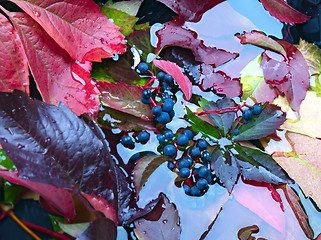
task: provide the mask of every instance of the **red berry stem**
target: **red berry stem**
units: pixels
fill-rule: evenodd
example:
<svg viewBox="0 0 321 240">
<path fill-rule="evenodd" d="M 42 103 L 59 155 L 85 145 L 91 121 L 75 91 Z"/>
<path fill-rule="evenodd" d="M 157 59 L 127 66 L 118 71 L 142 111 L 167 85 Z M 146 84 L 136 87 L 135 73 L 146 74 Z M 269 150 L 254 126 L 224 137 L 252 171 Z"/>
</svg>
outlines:
<svg viewBox="0 0 321 240">
<path fill-rule="evenodd" d="M 151 96 L 151 103 L 153 107 L 157 105 L 153 98 Z"/>
<path fill-rule="evenodd" d="M 144 88 L 145 88 L 156 80 L 156 79 L 158 79 L 153 76 L 144 86 Z"/>
</svg>

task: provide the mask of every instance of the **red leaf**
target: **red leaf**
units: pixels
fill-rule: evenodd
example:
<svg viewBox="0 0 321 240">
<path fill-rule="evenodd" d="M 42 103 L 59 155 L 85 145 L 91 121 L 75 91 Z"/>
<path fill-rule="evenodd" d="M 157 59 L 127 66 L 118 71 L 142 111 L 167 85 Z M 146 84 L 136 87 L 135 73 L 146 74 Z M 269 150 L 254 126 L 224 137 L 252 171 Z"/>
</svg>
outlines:
<svg viewBox="0 0 321 240">
<path fill-rule="evenodd" d="M 72 59 L 66 51 L 59 47 L 56 43 L 34 20 L 24 13 L 11 13 L 7 12 L 13 22 L 16 29 L 23 43 L 29 63 L 31 71 L 37 84 L 39 90 L 44 100 L 48 103 L 58 105 L 59 102 L 63 102 L 78 115 L 85 113 L 90 113 L 92 114 L 98 111 L 99 105 L 98 95 L 99 93 L 98 89 L 91 83 L 91 79 L 87 73 L 78 65 L 74 63 Z M 74 79 L 71 72 L 71 67 L 75 74 L 79 76 Z"/>
<path fill-rule="evenodd" d="M 151 111 L 151 107 L 149 105 L 142 103 L 141 98 L 142 92 L 142 88 L 133 85 L 129 85 L 121 82 L 119 83 L 97 82 L 97 86 L 101 93 L 103 100 L 111 107 L 118 110 L 135 116 L 145 120 L 153 120 L 153 115 Z"/>
<path fill-rule="evenodd" d="M 269 11 L 270 14 L 282 22 L 290 23 L 294 24 L 295 23 L 301 23 L 305 22 L 311 18 L 311 17 L 301 13 L 287 4 L 286 1 L 282 0 L 261 0 L 261 2 L 265 8 L 265 9 Z"/>
<path fill-rule="evenodd" d="M 119 27 L 110 22 L 106 16 L 100 12 L 100 7 L 93 2 L 95 1 L 87 0 L 78 1 L 70 0 L 32 0 L 28 1 L 18 0 L 11 0 L 15 3 L 39 23 L 50 36 L 63 48 L 69 53 L 72 58 L 82 62 L 86 61 L 101 61 L 101 59 L 111 57 L 115 54 L 122 54 L 125 50 L 124 36 L 118 31 Z"/>
<path fill-rule="evenodd" d="M 71 194 L 66 190 L 54 186 L 22 179 L 18 177 L 18 171 L 0 171 L 0 176 L 12 183 L 24 186 L 37 193 L 56 208 L 58 210 L 66 217 L 70 220 L 72 220 L 74 216 L 75 209 L 73 200 Z"/>
<path fill-rule="evenodd" d="M 159 60 L 154 59 L 153 62 L 154 65 L 158 68 L 167 73 L 171 75 L 180 87 L 182 90 L 185 96 L 187 101 L 189 101 L 192 95 L 192 85 L 191 81 L 187 78 L 187 76 L 183 74 L 180 68 L 174 63 L 169 61 Z"/>
<path fill-rule="evenodd" d="M 0 55 L 1 62 L 0 75 L 0 91 L 9 92 L 13 91 L 13 89 L 18 89 L 22 91 L 29 91 L 29 73 L 28 69 L 27 60 L 21 42 L 17 33 L 6 17 L 0 14 L 0 46 L 1 50 Z"/>
<path fill-rule="evenodd" d="M 309 86 L 309 77 L 308 66 L 303 56 L 299 50 L 291 44 L 281 40 L 277 40 L 284 48 L 287 54 L 288 61 L 285 60 L 281 61 L 273 59 L 266 51 L 261 55 L 263 55 L 261 63 L 265 80 L 268 83 L 272 86 L 278 89 L 281 93 L 285 94 L 291 106 L 295 111 L 299 111 L 300 104 L 305 97 L 307 91 Z"/>
<path fill-rule="evenodd" d="M 174 12 L 178 14 L 180 19 L 184 21 L 197 22 L 201 19 L 203 13 L 212 8 L 220 3 L 226 1 L 224 0 L 182 0 L 178 1 L 174 0 L 157 0 L 173 10 Z"/>
<path fill-rule="evenodd" d="M 158 40 L 157 49 L 156 47 L 156 52 L 158 52 L 163 48 L 167 46 L 177 46 L 185 48 L 191 49 L 195 57 L 195 60 L 207 64 L 212 64 L 216 66 L 216 67 L 225 63 L 237 57 L 239 53 L 231 53 L 224 50 L 213 47 L 208 47 L 204 45 L 203 41 L 198 39 L 197 33 L 191 30 L 187 29 L 173 21 L 167 23 L 164 28 L 157 32 Z"/>
</svg>

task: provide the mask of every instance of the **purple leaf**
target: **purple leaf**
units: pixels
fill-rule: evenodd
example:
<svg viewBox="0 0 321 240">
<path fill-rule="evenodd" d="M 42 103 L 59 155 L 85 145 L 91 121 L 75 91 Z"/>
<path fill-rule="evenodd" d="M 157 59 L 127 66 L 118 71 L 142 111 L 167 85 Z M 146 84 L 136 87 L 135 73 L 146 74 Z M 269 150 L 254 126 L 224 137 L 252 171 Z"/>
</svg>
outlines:
<svg viewBox="0 0 321 240">
<path fill-rule="evenodd" d="M 78 235 L 77 240 L 88 240 L 92 239 L 107 240 L 116 240 L 117 238 L 117 229 L 113 221 L 112 221 L 107 218 L 100 218 L 90 223 L 90 225 L 85 230 Z"/>
</svg>

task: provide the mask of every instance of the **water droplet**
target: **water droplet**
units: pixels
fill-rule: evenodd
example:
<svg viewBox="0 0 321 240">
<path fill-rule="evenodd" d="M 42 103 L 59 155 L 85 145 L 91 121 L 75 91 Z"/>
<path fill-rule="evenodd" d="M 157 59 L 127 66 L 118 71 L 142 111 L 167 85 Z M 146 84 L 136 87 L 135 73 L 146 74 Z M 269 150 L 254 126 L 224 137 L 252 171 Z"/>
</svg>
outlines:
<svg viewBox="0 0 321 240">
<path fill-rule="evenodd" d="M 16 112 L 16 109 L 12 109 L 11 111 L 14 116 Z"/>
<path fill-rule="evenodd" d="M 98 24 L 97 29 L 101 29 L 101 26 L 99 25 Z"/>
<path fill-rule="evenodd" d="M 11 129 L 9 128 L 5 128 L 9 133 L 9 134 L 13 135 L 13 133 Z"/>
<path fill-rule="evenodd" d="M 251 85 L 247 84 L 243 84 L 243 91 L 246 92 L 251 91 L 252 88 Z"/>
<path fill-rule="evenodd" d="M 36 9 L 34 9 L 33 12 L 34 13 L 36 17 L 40 17 L 41 15 L 41 13 Z"/>
<path fill-rule="evenodd" d="M 8 140 L 6 138 L 2 138 L 3 142 L 8 143 Z"/>
<path fill-rule="evenodd" d="M 45 140 L 45 143 L 47 147 L 51 142 L 51 138 L 47 137 Z"/>
<path fill-rule="evenodd" d="M 223 92 L 223 89 L 222 88 L 218 88 L 217 91 L 219 92 Z"/>
<path fill-rule="evenodd" d="M 143 230 L 143 234 L 146 234 L 148 232 L 144 231 Z"/>
<path fill-rule="evenodd" d="M 215 83 L 213 83 L 213 86 L 216 87 L 218 85 Z"/>
<path fill-rule="evenodd" d="M 310 192 L 309 190 L 308 195 L 312 197 L 313 196 L 313 192 L 311 190 Z"/>
<path fill-rule="evenodd" d="M 162 224 L 165 224 L 169 221 L 166 219 L 165 218 L 162 222 L 164 223 Z"/>
<path fill-rule="evenodd" d="M 26 146 L 24 146 L 20 144 L 17 145 L 18 149 L 21 149 L 25 147 Z"/>
</svg>

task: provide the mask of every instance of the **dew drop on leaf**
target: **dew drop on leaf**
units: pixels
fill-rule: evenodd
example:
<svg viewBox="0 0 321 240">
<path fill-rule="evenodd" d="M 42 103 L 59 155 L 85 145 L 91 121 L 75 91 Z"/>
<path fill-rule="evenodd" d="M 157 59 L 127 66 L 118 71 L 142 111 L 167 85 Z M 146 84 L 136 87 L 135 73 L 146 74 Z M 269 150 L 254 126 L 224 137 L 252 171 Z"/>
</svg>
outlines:
<svg viewBox="0 0 321 240">
<path fill-rule="evenodd" d="M 165 224 L 169 221 L 166 219 L 165 218 L 162 222 L 164 223 L 162 224 Z"/>
<path fill-rule="evenodd" d="M 218 88 L 217 91 L 219 92 L 223 92 L 223 89 L 222 88 Z"/>
<path fill-rule="evenodd" d="M 20 144 L 19 145 L 18 143 L 17 148 L 20 149 L 24 148 L 24 146 Z"/>
<path fill-rule="evenodd" d="M 244 84 L 243 87 L 243 91 L 247 92 L 250 91 L 251 91 L 252 87 L 248 84 Z"/>
<path fill-rule="evenodd" d="M 36 17 L 40 17 L 41 15 L 41 13 L 36 9 L 34 9 L 33 12 L 34 13 Z"/>
</svg>

